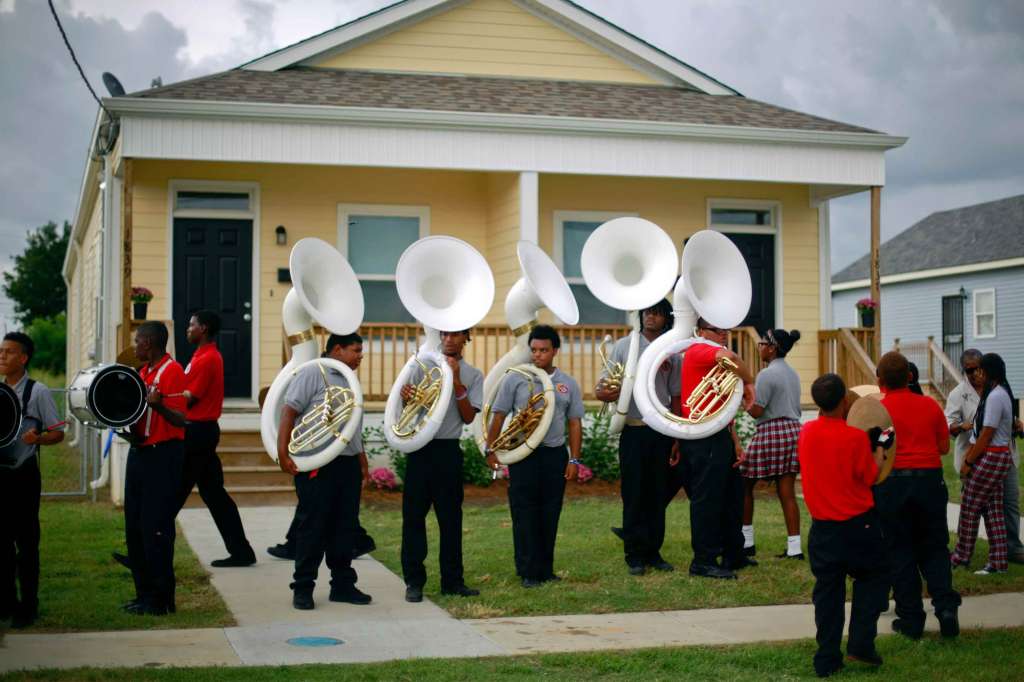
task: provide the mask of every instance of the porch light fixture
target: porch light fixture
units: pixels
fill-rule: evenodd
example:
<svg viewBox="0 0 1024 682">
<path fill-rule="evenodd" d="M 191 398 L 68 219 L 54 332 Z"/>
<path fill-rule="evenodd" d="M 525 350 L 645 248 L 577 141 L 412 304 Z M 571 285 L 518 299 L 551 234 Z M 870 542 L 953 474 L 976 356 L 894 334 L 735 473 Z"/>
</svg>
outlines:
<svg viewBox="0 0 1024 682">
<path fill-rule="evenodd" d="M 283 225 L 279 225 L 275 230 L 276 242 L 277 245 L 287 245 L 287 233 L 286 229 Z"/>
<path fill-rule="evenodd" d="M 962 285 L 959 289 L 959 295 L 962 300 L 966 301 L 968 297 L 967 293 L 964 287 Z"/>
</svg>

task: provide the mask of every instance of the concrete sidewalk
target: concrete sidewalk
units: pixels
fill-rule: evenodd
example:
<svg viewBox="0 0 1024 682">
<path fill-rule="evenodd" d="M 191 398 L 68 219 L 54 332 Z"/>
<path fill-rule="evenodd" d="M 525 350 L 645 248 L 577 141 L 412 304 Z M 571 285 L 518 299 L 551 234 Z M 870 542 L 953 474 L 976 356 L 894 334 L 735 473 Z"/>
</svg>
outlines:
<svg viewBox="0 0 1024 682">
<path fill-rule="evenodd" d="M 293 511 L 285 507 L 241 509 L 246 531 L 260 559 L 256 567 L 212 569 L 208 563 L 226 553 L 207 509 L 185 509 L 179 518 L 188 540 L 239 623 L 236 627 L 201 629 L 52 634 L 7 634 L 0 646 L 0 671 L 35 668 L 290 665 L 294 664 L 366 662 L 416 658 L 452 658 L 693 645 L 715 645 L 814 638 L 813 609 L 809 604 L 659 612 L 457 620 L 431 602 L 406 604 L 402 580 L 370 557 L 355 561 L 360 588 L 374 596 L 370 606 L 329 603 L 326 567 L 321 569 L 314 611 L 295 611 L 291 606 L 289 584 L 293 564 L 268 557 L 263 549 L 283 539 Z M 963 628 L 1024 627 L 1024 592 L 965 598 L 960 614 Z M 878 631 L 890 633 L 892 614 L 883 614 Z M 937 626 L 931 617 L 928 628 Z"/>
</svg>

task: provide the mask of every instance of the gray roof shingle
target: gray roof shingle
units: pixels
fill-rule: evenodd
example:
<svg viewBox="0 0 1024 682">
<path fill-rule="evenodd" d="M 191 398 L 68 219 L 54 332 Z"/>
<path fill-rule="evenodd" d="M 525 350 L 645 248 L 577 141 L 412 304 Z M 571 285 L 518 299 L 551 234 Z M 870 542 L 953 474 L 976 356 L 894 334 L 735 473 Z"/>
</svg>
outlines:
<svg viewBox="0 0 1024 682">
<path fill-rule="evenodd" d="M 933 213 L 881 245 L 880 254 L 880 272 L 882 276 L 1024 257 L 1024 194 L 994 201 Z M 832 285 L 869 278 L 869 255 L 865 255 L 832 277 Z"/>
<path fill-rule="evenodd" d="M 410 109 L 461 112 L 476 112 L 683 123 L 815 131 L 875 133 L 871 130 L 802 113 L 739 96 L 709 95 L 682 87 L 631 85 L 594 82 L 544 80 L 320 69 L 303 67 L 270 72 L 237 69 L 134 93 L 130 97 L 233 102 L 270 103 L 348 107 Z"/>
</svg>

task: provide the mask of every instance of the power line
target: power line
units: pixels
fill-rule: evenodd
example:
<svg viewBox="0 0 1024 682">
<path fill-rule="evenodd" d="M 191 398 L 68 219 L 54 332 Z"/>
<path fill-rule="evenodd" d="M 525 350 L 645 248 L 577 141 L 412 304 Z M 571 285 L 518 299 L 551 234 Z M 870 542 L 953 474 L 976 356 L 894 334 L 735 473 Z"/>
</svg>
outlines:
<svg viewBox="0 0 1024 682">
<path fill-rule="evenodd" d="M 84 72 L 84 71 L 78 60 L 62 25 L 54 6 L 53 0 L 48 0 L 49 7 L 65 45 L 83 81 L 94 99 L 103 111 L 107 114 L 108 118 L 113 119 L 112 115 L 102 102 L 95 92 Z"/>
</svg>

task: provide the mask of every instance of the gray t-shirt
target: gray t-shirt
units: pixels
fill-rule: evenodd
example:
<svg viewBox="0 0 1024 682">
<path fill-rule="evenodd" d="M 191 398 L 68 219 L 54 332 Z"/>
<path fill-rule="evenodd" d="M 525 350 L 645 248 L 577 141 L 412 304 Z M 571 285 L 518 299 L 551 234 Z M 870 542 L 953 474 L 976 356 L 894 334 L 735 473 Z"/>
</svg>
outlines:
<svg viewBox="0 0 1024 682">
<path fill-rule="evenodd" d="M 468 393 L 468 399 L 472 407 L 478 412 L 482 409 L 483 401 L 483 389 L 484 377 L 482 372 L 468 363 L 460 357 L 459 364 L 460 381 Z M 458 410 L 457 401 L 454 390 L 441 424 L 434 439 L 459 439 L 462 435 L 464 423 Z M 417 365 L 410 376 L 409 384 L 416 385 L 423 377 L 423 372 Z"/>
<path fill-rule="evenodd" d="M 322 403 L 325 386 L 322 373 L 317 365 L 310 365 L 301 370 L 293 379 L 289 385 L 284 400 L 285 404 L 299 413 L 295 423 L 298 424 L 302 417 Z M 351 440 L 340 453 L 341 456 L 352 456 L 363 452 L 362 435 L 362 417 Z M 329 383 L 333 386 L 348 387 L 348 383 L 339 371 L 332 369 L 326 369 L 326 373 Z M 308 451 L 304 451 L 302 457 L 315 454 L 325 450 L 332 442 L 328 441 L 321 445 Z"/>
<path fill-rule="evenodd" d="M 1013 418 L 1011 401 L 1007 392 L 1002 386 L 997 386 L 991 390 L 986 400 L 985 410 L 981 427 L 990 427 L 995 429 L 990 445 L 998 447 L 1005 447 L 1009 446 L 1012 433 Z M 972 434 L 971 443 L 976 442 Z"/>
<path fill-rule="evenodd" d="M 800 402 L 801 388 L 799 374 L 781 358 L 776 358 L 757 375 L 755 383 L 755 404 L 764 408 L 764 412 L 757 420 L 758 424 L 774 419 L 785 418 L 797 420 L 801 419 L 801 407 Z"/>
<path fill-rule="evenodd" d="M 61 421 L 49 387 L 36 380 L 25 411 L 17 439 L 5 447 L 0 449 L 0 468 L 15 469 L 20 467 L 37 453 L 38 446 L 25 444 L 20 438 L 29 430 L 35 429 L 41 433 L 48 427 L 52 427 Z M 23 401 L 23 397 L 28 378 L 27 373 L 13 387 L 19 401 Z M 64 430 L 61 425 L 57 430 Z"/>
<path fill-rule="evenodd" d="M 555 403 L 555 412 L 549 428 L 542 442 L 543 447 L 558 447 L 565 444 L 566 425 L 567 419 L 582 419 L 585 413 L 581 391 L 576 381 L 556 367 L 554 372 L 549 375 L 554 387 Z M 523 409 L 531 396 L 529 379 L 519 374 L 513 373 L 506 376 L 502 382 L 492 408 L 492 413 L 501 413 L 506 414 Z M 534 379 L 534 391 L 540 392 L 541 388 L 539 381 Z"/>
<path fill-rule="evenodd" d="M 670 406 L 670 399 L 680 395 L 681 367 L 681 355 L 674 354 L 663 362 L 657 373 L 655 380 L 655 392 L 660 403 L 666 407 Z M 617 362 L 625 366 L 628 356 L 630 337 L 627 336 L 615 342 L 609 358 L 609 362 Z M 634 400 L 630 398 L 627 419 L 641 419 L 642 416 Z M 644 335 L 639 334 L 639 358 L 652 343 Z M 601 376 L 602 380 L 608 377 L 608 372 L 603 370 Z"/>
<path fill-rule="evenodd" d="M 980 396 L 966 378 L 948 396 L 945 409 L 948 425 L 969 423 L 973 424 L 980 400 Z M 954 463 L 957 472 L 961 469 L 966 453 L 970 448 L 973 435 L 973 431 L 963 431 L 956 436 L 955 444 Z"/>
</svg>

